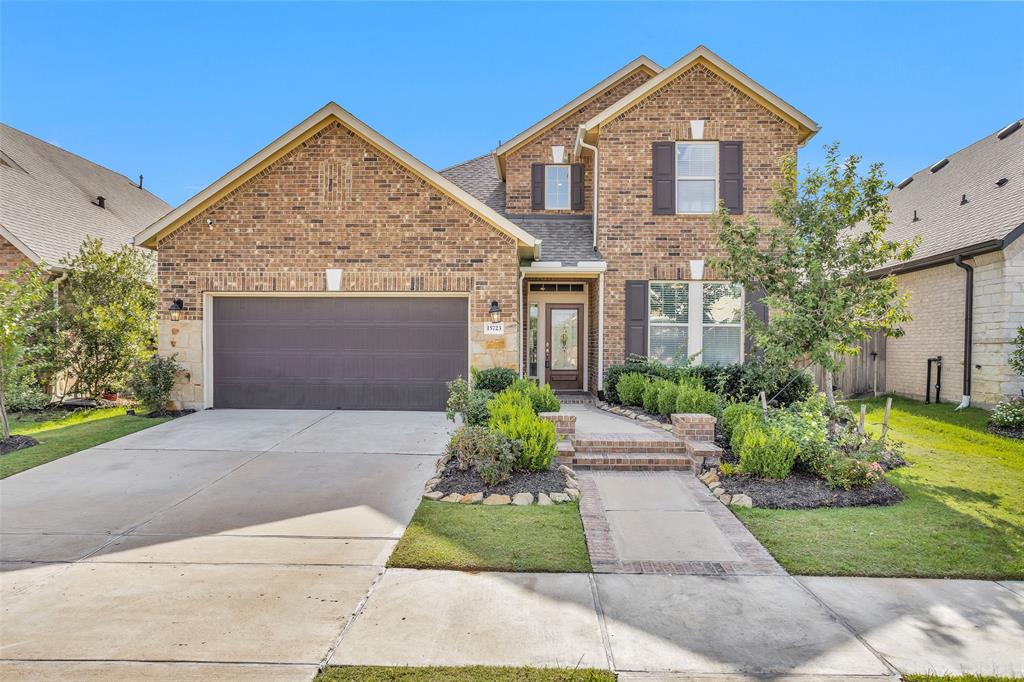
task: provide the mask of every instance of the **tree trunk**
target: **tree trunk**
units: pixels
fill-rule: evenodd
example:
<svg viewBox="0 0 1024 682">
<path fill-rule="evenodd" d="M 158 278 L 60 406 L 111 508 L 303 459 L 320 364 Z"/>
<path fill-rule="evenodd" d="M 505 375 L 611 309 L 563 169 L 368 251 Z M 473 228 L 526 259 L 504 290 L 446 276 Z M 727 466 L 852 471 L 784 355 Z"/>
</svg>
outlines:
<svg viewBox="0 0 1024 682">
<path fill-rule="evenodd" d="M 2 435 L 0 438 L 5 440 L 11 436 L 8 418 L 6 410 L 3 381 L 4 373 L 3 356 L 0 352 L 0 426 Z"/>
<path fill-rule="evenodd" d="M 830 408 L 835 408 L 836 404 L 833 386 L 833 373 L 831 369 L 825 368 L 823 366 L 823 391 L 826 397 L 827 403 Z"/>
</svg>

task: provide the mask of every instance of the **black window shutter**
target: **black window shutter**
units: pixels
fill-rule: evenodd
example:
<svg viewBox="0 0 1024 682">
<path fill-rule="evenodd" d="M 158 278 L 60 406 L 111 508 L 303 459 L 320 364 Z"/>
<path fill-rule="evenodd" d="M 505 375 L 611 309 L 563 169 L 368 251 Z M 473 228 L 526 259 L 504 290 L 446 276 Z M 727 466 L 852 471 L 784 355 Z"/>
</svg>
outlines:
<svg viewBox="0 0 1024 682">
<path fill-rule="evenodd" d="M 768 307 L 763 302 L 764 294 L 763 290 L 755 290 L 746 292 L 747 312 L 748 316 L 756 317 L 763 325 L 768 323 Z M 755 351 L 755 346 L 753 336 L 748 332 L 744 341 L 744 357 L 750 357 Z"/>
<path fill-rule="evenodd" d="M 626 282 L 626 307 L 625 314 L 626 324 L 625 353 L 627 358 L 632 354 L 647 356 L 648 312 L 648 281 L 631 280 Z"/>
<path fill-rule="evenodd" d="M 531 169 L 531 208 L 534 210 L 543 210 L 545 205 L 545 164 L 532 164 Z"/>
<path fill-rule="evenodd" d="M 571 210 L 582 210 L 584 207 L 584 164 L 571 164 Z"/>
<path fill-rule="evenodd" d="M 739 214 L 743 212 L 743 143 L 739 141 L 724 141 L 719 143 L 720 167 L 720 197 L 725 203 L 727 210 L 732 214 Z"/>
<path fill-rule="evenodd" d="M 675 143 L 671 141 L 653 143 L 652 164 L 653 188 L 653 214 L 658 215 L 670 215 L 676 213 L 675 200 Z"/>
</svg>

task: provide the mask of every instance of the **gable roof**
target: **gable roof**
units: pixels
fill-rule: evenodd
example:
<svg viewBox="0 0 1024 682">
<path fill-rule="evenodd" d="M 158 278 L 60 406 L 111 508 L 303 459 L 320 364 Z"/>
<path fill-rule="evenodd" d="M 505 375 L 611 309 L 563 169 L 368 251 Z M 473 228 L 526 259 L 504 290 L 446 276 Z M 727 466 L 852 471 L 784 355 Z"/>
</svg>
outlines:
<svg viewBox="0 0 1024 682">
<path fill-rule="evenodd" d="M 662 71 L 661 67 L 645 56 L 641 55 L 569 102 L 498 147 L 493 152 L 499 175 L 502 179 L 504 175 L 503 159 L 506 155 L 529 141 L 545 130 L 556 124 L 592 99 L 613 87 L 639 70 L 645 71 L 653 77 Z"/>
<path fill-rule="evenodd" d="M 492 155 L 488 153 L 441 170 L 440 174 L 471 194 L 501 214 L 506 214 L 506 189 L 505 182 L 499 179 Z"/>
<path fill-rule="evenodd" d="M 513 238 L 528 255 L 539 253 L 540 241 L 484 203 L 423 163 L 368 126 L 334 102 L 330 102 L 203 190 L 139 233 L 135 238 L 136 245 L 154 248 L 160 239 L 184 224 L 233 190 L 294 149 L 325 126 L 337 121 L 383 153 L 394 159 L 410 172 L 436 188 L 495 228 Z"/>
<path fill-rule="evenodd" d="M 59 270 L 60 259 L 76 251 L 88 235 L 102 239 L 106 248 L 115 249 L 132 242 L 132 238 L 138 230 L 166 213 L 171 208 L 168 204 L 147 190 L 139 188 L 133 180 L 7 125 L 0 124 L 0 233 L 34 263 L 45 261 L 51 269 Z M 105 198 L 105 207 L 101 208 L 93 203 L 99 195 Z"/>
<path fill-rule="evenodd" d="M 697 65 L 703 65 L 782 118 L 801 132 L 800 143 L 804 143 L 821 129 L 816 122 L 762 86 L 722 58 L 701 44 L 695 49 L 603 111 L 581 126 L 580 135 L 576 140 L 591 141 L 596 137 L 601 126 L 611 121 L 641 100 L 653 94 L 683 72 Z"/>
<path fill-rule="evenodd" d="M 911 269 L 950 261 L 957 253 L 967 255 L 1002 249 L 1024 232 L 1024 132 L 1021 119 L 1004 128 L 917 172 L 901 182 L 888 196 L 891 222 L 886 231 L 886 239 L 907 241 L 920 234 L 922 240 L 910 262 L 889 265 L 886 269 Z"/>
</svg>

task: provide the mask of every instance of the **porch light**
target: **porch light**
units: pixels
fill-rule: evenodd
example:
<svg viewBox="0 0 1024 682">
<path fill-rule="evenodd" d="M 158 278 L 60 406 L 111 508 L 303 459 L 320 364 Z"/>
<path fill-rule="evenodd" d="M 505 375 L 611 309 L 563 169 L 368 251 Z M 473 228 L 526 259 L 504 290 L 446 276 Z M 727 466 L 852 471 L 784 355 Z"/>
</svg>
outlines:
<svg viewBox="0 0 1024 682">
<path fill-rule="evenodd" d="M 491 321 L 496 323 L 501 320 L 501 308 L 497 300 L 492 300 L 490 304 L 489 312 Z"/>
<path fill-rule="evenodd" d="M 171 321 L 177 322 L 180 318 L 180 313 L 184 308 L 182 299 L 174 299 L 170 307 L 169 308 Z"/>
</svg>

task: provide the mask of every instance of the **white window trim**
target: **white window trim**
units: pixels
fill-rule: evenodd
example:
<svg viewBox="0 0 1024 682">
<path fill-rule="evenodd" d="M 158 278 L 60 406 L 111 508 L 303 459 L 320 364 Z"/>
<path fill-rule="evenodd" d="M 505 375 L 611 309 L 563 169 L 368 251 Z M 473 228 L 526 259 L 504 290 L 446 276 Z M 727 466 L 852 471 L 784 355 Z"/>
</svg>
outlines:
<svg viewBox="0 0 1024 682">
<path fill-rule="evenodd" d="M 572 172 L 570 164 L 546 164 L 544 172 L 545 173 L 544 198 L 545 210 L 572 210 Z M 566 183 L 567 187 L 566 198 L 566 205 L 563 207 L 553 207 L 548 205 L 548 194 L 547 190 L 548 184 L 548 168 L 566 168 Z"/>
<path fill-rule="evenodd" d="M 693 358 L 692 365 L 703 364 L 703 340 L 704 328 L 712 326 L 731 327 L 738 327 L 740 331 L 737 362 L 743 362 L 745 341 L 746 303 L 746 290 L 742 285 L 724 280 L 649 280 L 648 285 L 647 357 L 651 357 L 651 326 L 668 327 L 687 327 L 687 357 L 691 357 L 700 350 L 700 354 Z M 728 323 L 717 325 L 705 323 L 703 317 L 703 293 L 705 284 L 731 284 L 739 286 L 741 291 L 741 318 L 739 323 Z M 650 289 L 653 284 L 676 284 L 687 283 L 688 305 L 688 319 L 687 323 L 673 322 L 652 322 L 650 318 Z M 696 315 L 697 324 L 693 323 Z M 699 283 L 699 287 L 691 286 Z"/>
<path fill-rule="evenodd" d="M 675 147 L 675 155 L 673 160 L 675 165 L 675 185 L 674 189 L 676 204 L 676 215 L 712 215 L 717 209 L 719 198 L 720 152 L 718 141 L 707 141 L 685 140 L 683 141 L 677 141 Z M 716 176 L 680 176 L 678 172 L 678 149 L 680 145 L 714 145 L 715 149 L 716 171 Z M 713 210 L 709 212 L 690 212 L 678 210 L 678 189 L 680 180 L 710 180 L 714 182 L 714 195 Z"/>
</svg>

